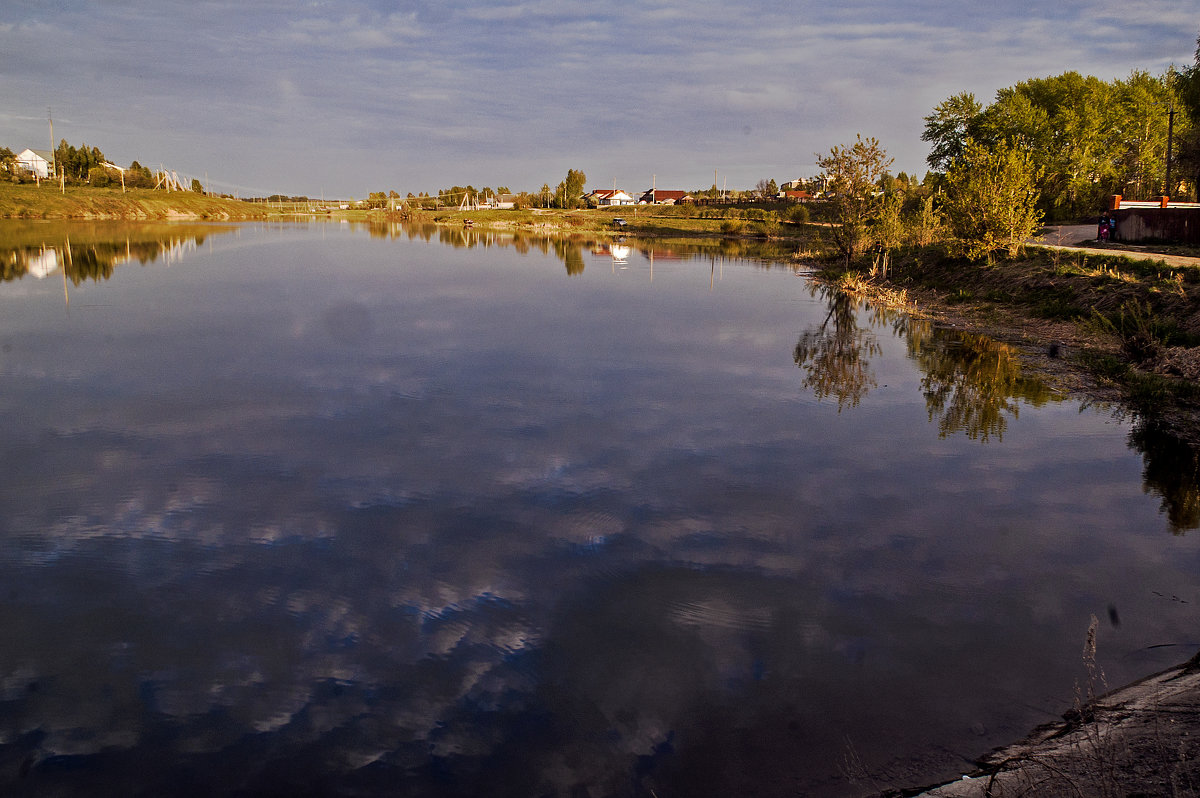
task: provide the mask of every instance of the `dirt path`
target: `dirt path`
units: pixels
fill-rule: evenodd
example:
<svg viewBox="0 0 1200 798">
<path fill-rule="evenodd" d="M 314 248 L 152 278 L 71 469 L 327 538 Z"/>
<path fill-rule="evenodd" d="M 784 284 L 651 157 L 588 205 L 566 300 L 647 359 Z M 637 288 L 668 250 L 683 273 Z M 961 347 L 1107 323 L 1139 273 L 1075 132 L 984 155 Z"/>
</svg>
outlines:
<svg viewBox="0 0 1200 798">
<path fill-rule="evenodd" d="M 1059 225 L 1046 227 L 1041 235 L 1030 239 L 1028 243 L 1058 249 L 1105 255 L 1120 255 L 1132 258 L 1163 261 L 1173 266 L 1200 266 L 1200 257 L 1192 257 L 1162 254 L 1149 251 L 1148 248 L 1130 244 L 1121 244 L 1101 245 L 1096 239 L 1096 225 Z"/>
</svg>

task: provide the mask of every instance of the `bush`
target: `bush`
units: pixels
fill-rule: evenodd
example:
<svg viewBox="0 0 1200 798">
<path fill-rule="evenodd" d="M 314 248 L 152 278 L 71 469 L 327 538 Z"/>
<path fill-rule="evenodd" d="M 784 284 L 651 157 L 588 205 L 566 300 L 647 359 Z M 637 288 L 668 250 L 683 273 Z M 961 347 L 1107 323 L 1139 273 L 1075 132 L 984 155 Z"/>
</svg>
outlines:
<svg viewBox="0 0 1200 798">
<path fill-rule="evenodd" d="M 112 177 L 108 170 L 102 167 L 91 167 L 88 173 L 88 183 L 92 186 L 101 188 L 110 186 L 113 182 Z"/>
<path fill-rule="evenodd" d="M 807 224 L 810 220 L 811 215 L 809 209 L 803 205 L 798 205 L 789 211 L 788 218 L 794 224 L 800 225 Z"/>
</svg>

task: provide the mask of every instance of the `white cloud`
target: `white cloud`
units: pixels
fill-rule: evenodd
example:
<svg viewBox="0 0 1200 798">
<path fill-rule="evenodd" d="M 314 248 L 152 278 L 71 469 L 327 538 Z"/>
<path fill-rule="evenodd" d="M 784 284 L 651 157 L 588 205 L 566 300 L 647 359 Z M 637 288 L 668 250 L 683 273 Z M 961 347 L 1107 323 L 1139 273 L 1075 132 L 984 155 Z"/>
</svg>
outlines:
<svg viewBox="0 0 1200 798">
<path fill-rule="evenodd" d="M 822 151 L 859 131 L 878 136 L 908 172 L 923 169 L 922 119 L 938 101 L 960 91 L 973 91 L 982 102 L 1016 81 L 1074 70 L 1108 79 L 1191 61 L 1197 29 L 1191 10 L 1168 0 L 1066 2 L 1035 9 L 917 0 L 901 3 L 862 2 L 834 7 L 809 3 L 654 2 L 619 8 L 546 0 L 390 5 L 366 2 L 244 5 L 215 1 L 160 5 L 156 14 L 139 13 L 139 3 L 57 3 L 0 11 L 0 71 L 10 95 L 9 116 L 0 116 L 0 145 L 41 139 L 37 114 L 48 104 L 85 123 L 64 126 L 61 135 L 144 160 L 165 160 L 233 182 L 271 186 L 288 193 L 361 193 L 380 180 L 403 181 L 405 190 L 429 190 L 454 182 L 495 183 L 495 173 L 520 161 L 522 174 L 503 178 L 515 188 L 535 188 L 559 173 L 561 163 L 619 171 L 621 157 L 632 167 L 678 172 L 686 185 L 711 182 L 694 164 L 722 161 L 754 164 L 754 171 L 728 176 L 739 188 L 753 183 L 772 162 L 792 173 L 799 152 Z M 331 149 L 346 155 L 335 170 L 320 162 Z M 37 41 L 66 43 L 52 59 Z M 380 172 L 379 152 L 402 154 Z"/>
</svg>

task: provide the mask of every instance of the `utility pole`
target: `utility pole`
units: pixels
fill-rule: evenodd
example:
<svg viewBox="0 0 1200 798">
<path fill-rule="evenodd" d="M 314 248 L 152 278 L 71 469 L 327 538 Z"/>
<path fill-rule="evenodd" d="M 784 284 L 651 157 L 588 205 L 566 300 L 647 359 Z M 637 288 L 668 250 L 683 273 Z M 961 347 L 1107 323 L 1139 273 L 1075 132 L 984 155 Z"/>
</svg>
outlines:
<svg viewBox="0 0 1200 798">
<path fill-rule="evenodd" d="M 1173 122 L 1176 111 L 1171 103 L 1168 107 L 1168 131 L 1167 142 L 1165 187 L 1164 196 L 1170 197 L 1173 192 L 1171 181 L 1172 151 L 1173 127 Z"/>
<path fill-rule="evenodd" d="M 50 148 L 49 148 L 52 158 L 55 150 L 54 141 L 53 126 L 51 108 L 48 106 L 47 110 L 49 127 L 49 136 Z M 55 166 L 56 172 L 60 170 L 55 158 Z"/>
</svg>

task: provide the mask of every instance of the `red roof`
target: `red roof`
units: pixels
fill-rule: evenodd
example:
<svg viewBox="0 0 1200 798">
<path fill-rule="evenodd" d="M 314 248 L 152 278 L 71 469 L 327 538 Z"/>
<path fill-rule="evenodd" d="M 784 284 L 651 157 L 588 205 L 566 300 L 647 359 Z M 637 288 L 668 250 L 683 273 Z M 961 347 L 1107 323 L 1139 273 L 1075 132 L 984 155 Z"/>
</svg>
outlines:
<svg viewBox="0 0 1200 798">
<path fill-rule="evenodd" d="M 689 191 L 650 189 L 643 195 L 643 199 L 649 199 L 649 201 L 660 202 L 668 200 L 680 201 L 690 197 Z"/>
</svg>

